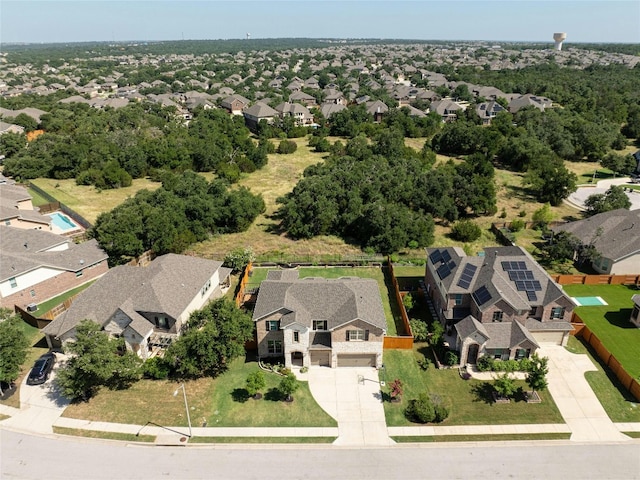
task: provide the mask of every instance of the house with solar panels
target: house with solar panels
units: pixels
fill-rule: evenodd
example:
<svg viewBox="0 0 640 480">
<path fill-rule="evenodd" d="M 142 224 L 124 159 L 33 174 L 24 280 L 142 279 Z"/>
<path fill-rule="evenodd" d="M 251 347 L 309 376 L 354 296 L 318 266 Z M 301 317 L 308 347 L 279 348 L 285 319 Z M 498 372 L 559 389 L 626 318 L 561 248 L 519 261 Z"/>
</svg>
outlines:
<svg viewBox="0 0 640 480">
<path fill-rule="evenodd" d="M 484 255 L 468 256 L 458 247 L 428 248 L 425 281 L 427 293 L 441 322 L 446 326 L 447 336 L 453 339 L 452 347 L 460 353 L 460 364 L 475 364 L 479 357 L 489 355 L 498 360 L 521 359 L 529 356 L 543 344 L 566 345 L 572 327 L 570 323 L 574 305 L 564 291 L 524 249 L 514 246 L 485 248 Z"/>
</svg>

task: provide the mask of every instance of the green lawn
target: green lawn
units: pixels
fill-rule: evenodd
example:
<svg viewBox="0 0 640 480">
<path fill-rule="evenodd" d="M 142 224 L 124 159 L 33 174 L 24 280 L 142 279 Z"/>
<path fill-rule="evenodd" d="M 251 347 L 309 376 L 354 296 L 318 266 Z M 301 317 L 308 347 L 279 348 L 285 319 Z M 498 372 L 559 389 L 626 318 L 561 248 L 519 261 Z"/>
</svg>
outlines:
<svg viewBox="0 0 640 480">
<path fill-rule="evenodd" d="M 298 269 L 300 278 L 311 277 L 336 278 L 347 276 L 354 276 L 362 278 L 371 278 L 377 280 L 380 291 L 383 307 L 387 321 L 387 336 L 394 336 L 403 331 L 402 322 L 399 309 L 390 282 L 384 272 L 378 267 L 304 267 Z M 249 285 L 257 287 L 266 278 L 269 268 L 254 268 Z"/>
<path fill-rule="evenodd" d="M 54 426 L 53 429 L 54 433 L 63 435 L 84 437 L 91 438 L 96 438 L 134 442 L 155 442 L 156 437 L 152 435 L 144 435 L 144 434 L 137 436 L 134 434 L 114 432 L 107 432 L 59 427 Z"/>
<path fill-rule="evenodd" d="M 205 378 L 185 383 L 185 387 L 193 426 L 201 426 L 206 422 L 209 427 L 221 426 L 230 427 L 295 427 L 299 426 L 314 427 L 335 427 L 337 422 L 319 407 L 311 395 L 306 382 L 301 382 L 299 390 L 294 393 L 294 401 L 290 403 L 283 402 L 274 390 L 282 377 L 272 373 L 265 374 L 267 382 L 264 398 L 260 400 L 248 399 L 244 388 L 247 375 L 259 368 L 255 361 L 240 358 L 233 361 L 228 372 L 215 379 Z M 181 395 L 173 398 L 173 393 L 179 385 L 175 382 L 142 380 L 127 390 L 115 391 L 101 390 L 98 395 L 87 402 L 69 405 L 64 413 L 66 417 L 118 423 L 141 424 L 152 422 L 167 426 L 187 426 L 185 407 Z"/>
<path fill-rule="evenodd" d="M 189 443 L 203 443 L 208 444 L 223 443 L 246 444 L 268 444 L 266 443 L 273 444 L 322 444 L 333 443 L 336 439 L 336 437 L 192 437 L 189 441 Z"/>
<path fill-rule="evenodd" d="M 87 283 L 73 289 L 39 304 L 37 311 L 31 312 L 33 316 L 37 317 L 43 315 L 56 306 L 64 302 L 65 300 L 89 287 L 95 280 Z"/>
<path fill-rule="evenodd" d="M 600 362 L 594 351 L 581 340 L 571 336 L 568 343 L 567 348 L 570 352 L 588 355 L 592 360 L 598 371 L 585 372 L 585 377 L 598 399 L 610 418 L 614 422 L 640 422 L 640 406 L 631 395 L 620 383 L 612 372 Z"/>
<path fill-rule="evenodd" d="M 565 423 L 552 398 L 548 392 L 539 392 L 543 402 L 537 404 L 528 404 L 517 396 L 508 404 L 494 404 L 490 397 L 491 388 L 488 382 L 461 379 L 456 369 L 437 370 L 433 366 L 426 372 L 420 369 L 416 363 L 416 359 L 421 357 L 426 351 L 426 344 L 416 344 L 413 351 L 386 350 L 384 356 L 385 372 L 380 374 L 385 376 L 387 387 L 397 377 L 403 382 L 404 392 L 401 403 L 396 404 L 385 401 L 384 406 L 388 426 L 397 426 L 414 425 L 404 417 L 404 411 L 409 401 L 425 391 L 434 396 L 440 397 L 441 401 L 450 409 L 449 418 L 441 425 L 471 425 L 537 423 Z M 522 380 L 516 384 L 526 390 L 529 389 Z"/>
<path fill-rule="evenodd" d="M 392 437 L 392 439 L 398 443 L 420 443 L 443 442 L 466 442 L 489 441 L 505 441 L 544 440 L 567 440 L 571 438 L 571 433 L 537 433 L 533 434 L 506 434 L 484 435 L 445 435 L 423 436 L 406 436 Z"/>
<path fill-rule="evenodd" d="M 602 341 L 605 346 L 622 364 L 629 374 L 636 378 L 640 376 L 640 329 L 632 325 L 629 320 L 633 304 L 630 298 L 639 291 L 634 287 L 621 285 L 568 285 L 563 288 L 570 297 L 600 296 L 610 305 L 589 307 L 577 307 L 575 311 L 596 336 Z"/>
</svg>

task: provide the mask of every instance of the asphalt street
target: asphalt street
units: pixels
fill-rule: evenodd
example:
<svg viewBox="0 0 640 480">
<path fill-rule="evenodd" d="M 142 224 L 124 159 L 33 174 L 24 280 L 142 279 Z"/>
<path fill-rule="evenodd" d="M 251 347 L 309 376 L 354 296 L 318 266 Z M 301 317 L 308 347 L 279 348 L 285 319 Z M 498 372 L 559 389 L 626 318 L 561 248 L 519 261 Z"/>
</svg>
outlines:
<svg viewBox="0 0 640 480">
<path fill-rule="evenodd" d="M 164 478 L 185 480 L 206 479 L 258 479 L 262 480 L 309 479 L 337 480 L 342 479 L 446 479 L 495 478 L 584 480 L 589 479 L 633 480 L 640 479 L 640 443 L 583 444 L 563 441 L 533 442 L 483 442 L 476 444 L 401 444 L 394 447 L 364 448 L 300 445 L 278 446 L 238 445 L 167 447 L 130 444 L 103 440 L 29 435 L 2 429 L 1 434 L 0 475 L 1 479 L 46 480 L 159 479 Z"/>
</svg>

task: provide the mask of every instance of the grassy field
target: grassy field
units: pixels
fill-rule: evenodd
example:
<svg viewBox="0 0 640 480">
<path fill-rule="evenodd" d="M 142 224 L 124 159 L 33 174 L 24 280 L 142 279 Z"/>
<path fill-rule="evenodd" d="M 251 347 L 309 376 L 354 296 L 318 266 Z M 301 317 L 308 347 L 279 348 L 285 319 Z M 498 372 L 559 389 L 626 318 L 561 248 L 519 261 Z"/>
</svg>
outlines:
<svg viewBox="0 0 640 480">
<path fill-rule="evenodd" d="M 443 442 L 460 442 L 497 441 L 554 440 L 567 440 L 571 437 L 571 433 L 538 433 L 536 434 L 507 434 L 485 435 L 445 435 L 423 436 L 406 436 L 392 437 L 392 439 L 398 443 L 420 443 Z"/>
<path fill-rule="evenodd" d="M 152 435 L 146 435 L 142 434 L 138 436 L 133 434 L 114 432 L 107 432 L 59 427 L 53 426 L 53 432 L 57 434 L 72 436 L 77 436 L 89 438 L 96 438 L 114 440 L 133 442 L 145 442 L 147 443 L 155 441 L 156 437 Z"/>
<path fill-rule="evenodd" d="M 394 336 L 403 330 L 401 317 L 393 291 L 387 277 L 380 268 L 372 267 L 356 267 L 352 268 L 332 267 L 311 267 L 307 268 L 299 268 L 299 278 L 312 277 L 335 278 L 347 276 L 354 276 L 364 278 L 371 278 L 377 281 L 380 291 L 383 307 L 387 321 L 387 335 Z M 254 268 L 251 278 L 250 286 L 257 286 L 266 278 L 269 268 Z"/>
<path fill-rule="evenodd" d="M 85 186 L 77 185 L 74 179 L 62 180 L 38 178 L 30 181 L 34 184 L 82 216 L 90 222 L 94 223 L 99 214 L 112 209 L 123 202 L 128 198 L 134 196 L 137 191 L 144 189 L 154 190 L 160 187 L 160 183 L 151 181 L 147 179 L 134 179 L 130 187 L 106 190 L 99 190 L 92 186 Z"/>
<path fill-rule="evenodd" d="M 321 427 L 334 427 L 337 423 L 319 407 L 311 395 L 306 382 L 302 382 L 299 390 L 294 393 L 294 401 L 290 403 L 283 402 L 275 390 L 281 378 L 275 374 L 265 374 L 267 386 L 263 400 L 249 399 L 244 388 L 247 375 L 259 368 L 255 361 L 239 358 L 232 363 L 228 371 L 216 379 L 204 378 L 184 383 L 193 427 L 205 424 L 210 427 L 220 426 L 231 427 L 294 427 L 298 426 Z M 174 382 L 142 380 L 127 390 L 117 391 L 101 390 L 98 395 L 87 402 L 69 405 L 64 413 L 65 417 L 100 421 L 144 425 L 147 421 L 167 426 L 187 426 L 185 407 L 181 395 L 173 397 L 173 393 L 180 384 Z"/>
<path fill-rule="evenodd" d="M 571 336 L 566 348 L 573 353 L 588 355 L 591 359 L 596 367 L 598 371 L 590 371 L 585 373 L 585 377 L 590 386 L 609 417 L 614 422 L 640 422 L 640 406 L 628 392 L 620 383 L 615 376 L 606 366 L 602 364 L 593 350 L 583 342 L 575 337 Z"/>
<path fill-rule="evenodd" d="M 522 397 L 517 396 L 508 404 L 497 404 L 492 401 L 490 393 L 492 388 L 488 382 L 461 379 L 456 369 L 438 370 L 432 367 L 426 372 L 418 367 L 416 360 L 425 354 L 426 344 L 416 344 L 413 351 L 387 350 L 384 355 L 385 370 L 384 374 L 387 385 L 397 377 L 403 382 L 404 392 L 401 403 L 383 402 L 388 426 L 399 426 L 414 425 L 405 417 L 404 412 L 410 400 L 417 397 L 422 392 L 427 392 L 431 395 L 439 397 L 449 409 L 449 416 L 441 425 L 466 425 L 540 423 L 565 423 L 549 392 L 539 392 L 543 402 L 537 404 L 527 404 Z M 516 381 L 517 385 L 525 390 L 529 389 L 523 381 Z"/>
<path fill-rule="evenodd" d="M 629 320 L 633 304 L 631 297 L 639 291 L 634 287 L 619 285 L 565 285 L 564 289 L 567 294 L 573 297 L 596 296 L 602 297 L 609 305 L 603 306 L 592 306 L 576 307 L 575 311 L 596 336 L 602 341 L 605 346 L 622 364 L 629 374 L 636 378 L 640 376 L 640 357 L 638 353 L 640 349 L 640 330 L 631 324 Z"/>
<path fill-rule="evenodd" d="M 48 347 L 44 338 L 44 337 L 37 328 L 33 327 L 25 322 L 21 322 L 20 325 L 24 332 L 29 342 L 30 347 L 28 351 L 27 356 L 21 367 L 21 370 L 19 375 L 15 382 L 17 387 L 15 392 L 12 396 L 5 400 L 0 400 L 0 403 L 11 407 L 20 408 L 20 390 L 23 379 L 30 371 L 34 363 L 40 356 L 48 351 Z"/>
</svg>

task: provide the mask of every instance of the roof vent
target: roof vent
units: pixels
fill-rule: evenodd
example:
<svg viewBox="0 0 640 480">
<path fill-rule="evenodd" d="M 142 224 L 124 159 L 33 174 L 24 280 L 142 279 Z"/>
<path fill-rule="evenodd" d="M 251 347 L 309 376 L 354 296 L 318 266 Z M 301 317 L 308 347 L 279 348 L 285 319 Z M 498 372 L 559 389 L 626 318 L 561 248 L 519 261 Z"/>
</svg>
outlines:
<svg viewBox="0 0 640 480">
<path fill-rule="evenodd" d="M 29 243 L 25 242 L 24 245 L 24 246 L 27 250 L 28 247 L 28 244 Z"/>
<path fill-rule="evenodd" d="M 79 261 L 80 265 L 84 265 L 85 261 L 82 259 Z"/>
</svg>

